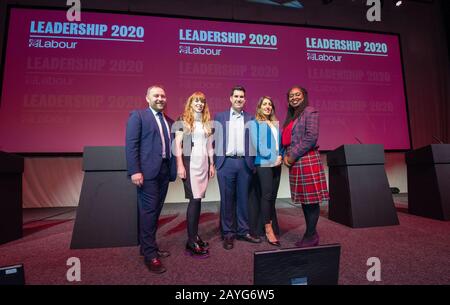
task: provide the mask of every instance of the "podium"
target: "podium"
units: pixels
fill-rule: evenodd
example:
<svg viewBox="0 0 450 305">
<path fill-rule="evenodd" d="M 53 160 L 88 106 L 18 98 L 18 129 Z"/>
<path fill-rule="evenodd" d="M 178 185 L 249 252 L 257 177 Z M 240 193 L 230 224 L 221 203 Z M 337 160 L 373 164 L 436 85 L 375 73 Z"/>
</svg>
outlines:
<svg viewBox="0 0 450 305">
<path fill-rule="evenodd" d="M 329 190 L 330 194 L 329 209 L 329 219 L 353 228 L 371 227 L 378 226 L 398 225 L 399 223 L 384 167 L 384 152 L 383 145 L 375 144 L 356 144 L 354 145 L 343 145 L 332 151 L 327 154 L 327 161 L 329 169 Z"/>
<path fill-rule="evenodd" d="M 85 147 L 83 155 L 83 167 L 84 175 L 77 214 L 72 236 L 71 249 L 133 246 L 138 245 L 138 214 L 136 188 L 131 182 L 127 176 L 125 152 L 125 147 Z"/>
<path fill-rule="evenodd" d="M 441 220 L 450 220 L 450 144 L 432 144 L 406 153 L 408 192 L 408 210 L 410 214 Z"/>
<path fill-rule="evenodd" d="M 22 228 L 23 224 L 22 211 L 22 174 L 24 170 L 24 161 L 23 157 L 16 155 L 0 151 L 0 196 L 1 200 L 0 209 L 0 244 L 15 240 L 21 238 L 23 234 Z"/>
</svg>

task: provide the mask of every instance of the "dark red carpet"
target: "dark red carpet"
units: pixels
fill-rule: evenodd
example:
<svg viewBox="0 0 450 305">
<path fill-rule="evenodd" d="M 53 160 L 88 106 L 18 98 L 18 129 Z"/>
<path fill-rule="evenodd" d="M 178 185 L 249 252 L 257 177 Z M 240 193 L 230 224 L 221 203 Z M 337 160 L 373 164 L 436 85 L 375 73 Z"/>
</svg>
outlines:
<svg viewBox="0 0 450 305">
<path fill-rule="evenodd" d="M 184 251 L 186 236 L 185 212 L 180 214 L 163 216 L 158 236 L 160 247 L 171 252 L 171 256 L 162 260 L 169 271 L 161 275 L 150 274 L 145 267 L 137 247 L 73 250 L 69 249 L 74 221 L 34 223 L 33 227 L 26 228 L 24 238 L 0 246 L 0 266 L 23 263 L 25 267 L 26 284 L 71 284 L 66 279 L 66 273 L 69 267 L 65 264 L 69 257 L 78 257 L 81 261 L 81 284 L 160 284 L 231 285 L 240 284 L 247 285 L 253 283 L 253 251 L 275 248 L 267 243 L 253 244 L 243 241 L 236 241 L 234 250 L 228 251 L 223 249 L 218 230 L 218 214 L 206 213 L 201 217 L 200 235 L 211 244 L 211 258 L 200 260 L 185 256 Z M 318 228 L 321 238 L 321 244 L 341 243 L 340 284 L 372 284 L 366 280 L 366 273 L 369 268 L 366 264 L 369 257 L 378 257 L 381 261 L 381 284 L 450 284 L 450 223 L 410 215 L 403 212 L 398 213 L 400 225 L 396 226 L 354 229 L 329 221 L 324 210 L 319 220 Z M 278 210 L 279 221 L 282 232 L 280 239 L 283 247 L 292 247 L 304 230 L 304 219 L 300 208 L 284 208 Z"/>
</svg>

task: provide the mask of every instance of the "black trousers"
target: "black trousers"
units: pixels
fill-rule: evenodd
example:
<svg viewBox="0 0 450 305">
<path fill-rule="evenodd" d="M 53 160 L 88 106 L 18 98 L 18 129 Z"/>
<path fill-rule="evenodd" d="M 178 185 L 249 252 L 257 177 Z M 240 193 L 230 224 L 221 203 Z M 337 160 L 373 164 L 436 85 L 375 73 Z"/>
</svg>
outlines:
<svg viewBox="0 0 450 305">
<path fill-rule="evenodd" d="M 281 166 L 273 167 L 265 167 L 257 166 L 255 176 L 253 180 L 252 188 L 249 203 L 249 218 L 250 234 L 259 236 L 265 234 L 264 225 L 272 222 L 272 226 L 276 234 L 279 234 L 279 230 L 278 225 L 275 205 L 279 187 L 281 174 Z"/>
</svg>

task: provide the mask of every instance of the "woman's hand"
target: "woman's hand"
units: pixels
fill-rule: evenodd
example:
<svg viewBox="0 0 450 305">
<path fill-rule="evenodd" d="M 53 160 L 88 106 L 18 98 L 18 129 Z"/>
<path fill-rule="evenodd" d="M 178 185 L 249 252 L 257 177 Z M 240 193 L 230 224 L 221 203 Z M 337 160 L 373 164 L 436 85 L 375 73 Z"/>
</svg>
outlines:
<svg viewBox="0 0 450 305">
<path fill-rule="evenodd" d="M 213 178 L 215 174 L 215 168 L 213 164 L 210 164 L 209 169 L 209 178 Z"/>
<path fill-rule="evenodd" d="M 177 167 L 177 171 L 178 177 L 180 177 L 182 179 L 186 179 L 186 171 L 184 165 L 180 165 L 178 166 Z"/>
<path fill-rule="evenodd" d="M 283 162 L 282 156 L 278 156 L 274 164 L 276 166 L 280 166 Z"/>
<path fill-rule="evenodd" d="M 287 154 L 284 158 L 284 164 L 289 167 L 292 166 L 292 163 L 288 155 Z"/>
</svg>

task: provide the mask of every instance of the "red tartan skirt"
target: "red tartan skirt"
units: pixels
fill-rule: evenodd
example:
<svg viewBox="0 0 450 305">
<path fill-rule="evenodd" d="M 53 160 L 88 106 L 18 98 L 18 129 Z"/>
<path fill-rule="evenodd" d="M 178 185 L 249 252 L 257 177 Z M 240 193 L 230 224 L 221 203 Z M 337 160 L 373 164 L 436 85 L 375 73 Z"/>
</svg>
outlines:
<svg viewBox="0 0 450 305">
<path fill-rule="evenodd" d="M 328 200 L 329 198 L 324 170 L 323 167 L 318 150 L 314 149 L 311 150 L 295 162 L 294 165 L 289 168 L 289 177 L 291 193 L 291 199 L 294 204 L 319 204 L 324 200 Z"/>
</svg>

